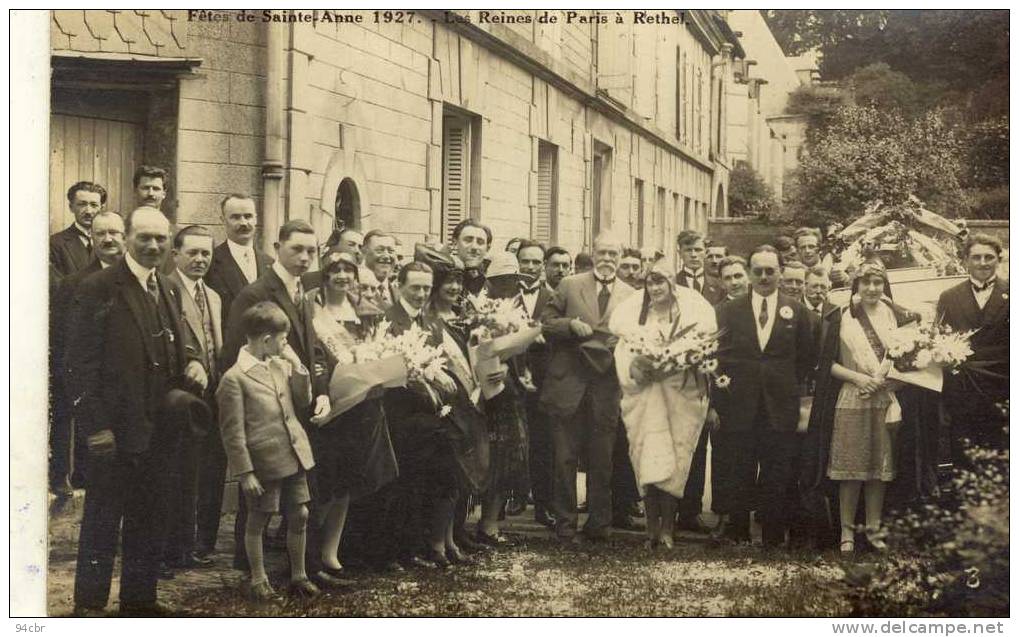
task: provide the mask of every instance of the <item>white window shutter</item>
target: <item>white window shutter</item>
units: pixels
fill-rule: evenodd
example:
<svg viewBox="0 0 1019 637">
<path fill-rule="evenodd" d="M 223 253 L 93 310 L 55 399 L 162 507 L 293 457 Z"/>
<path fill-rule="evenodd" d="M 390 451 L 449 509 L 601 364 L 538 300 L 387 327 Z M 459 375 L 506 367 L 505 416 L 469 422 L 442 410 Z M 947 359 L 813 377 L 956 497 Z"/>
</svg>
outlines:
<svg viewBox="0 0 1019 637">
<path fill-rule="evenodd" d="M 537 188 L 537 199 L 531 232 L 532 238 L 546 245 L 550 244 L 554 238 L 555 208 L 555 147 L 550 144 L 540 143 L 538 157 Z"/>
<path fill-rule="evenodd" d="M 454 227 L 469 215 L 470 172 L 470 125 L 464 118 L 447 116 L 443 120 L 443 157 L 442 204 L 444 240 L 450 240 Z"/>
</svg>

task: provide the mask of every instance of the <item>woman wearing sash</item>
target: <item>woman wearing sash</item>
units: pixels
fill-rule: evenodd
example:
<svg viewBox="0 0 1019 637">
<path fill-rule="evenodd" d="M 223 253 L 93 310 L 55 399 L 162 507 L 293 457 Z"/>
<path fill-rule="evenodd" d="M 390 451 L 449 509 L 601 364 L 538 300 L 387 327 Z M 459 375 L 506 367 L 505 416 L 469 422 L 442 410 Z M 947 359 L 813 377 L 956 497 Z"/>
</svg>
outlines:
<svg viewBox="0 0 1019 637">
<path fill-rule="evenodd" d="M 350 504 L 376 493 L 396 478 L 398 471 L 381 397 L 381 389 L 375 389 L 367 398 L 324 425 L 316 432 L 314 453 L 317 465 L 316 495 L 323 504 L 321 557 L 325 572 L 334 577 L 341 577 L 342 569 L 338 554 Z M 307 293 L 314 301 L 313 323 L 322 360 L 326 360 L 330 373 L 343 360 L 349 361 L 351 348 L 379 321 L 381 311 L 361 296 L 359 290 L 359 265 L 350 254 L 333 251 L 322 257 L 323 286 Z"/>
<path fill-rule="evenodd" d="M 855 550 L 855 525 L 860 496 L 863 491 L 867 542 L 873 549 L 881 551 L 888 548 L 880 535 L 886 488 L 900 473 L 900 464 L 912 464 L 920 471 L 929 464 L 924 458 L 926 435 L 917 421 L 920 391 L 886 377 L 891 364 L 885 357 L 887 340 L 897 328 L 919 320 L 919 315 L 892 303 L 885 266 L 879 262 L 867 262 L 860 267 L 852 284 L 852 299 L 849 305 L 824 317 L 826 324 L 818 373 L 818 382 L 808 435 L 813 457 L 804 464 L 809 472 L 806 491 L 809 501 L 823 504 L 825 479 L 837 482 L 840 526 L 840 552 L 851 553 Z M 913 438 L 899 445 L 900 427 L 907 421 Z"/>
<path fill-rule="evenodd" d="M 433 270 L 433 288 L 426 311 L 443 326 L 443 348 L 447 357 L 447 370 L 456 383 L 457 391 L 447 402 L 450 407 L 449 413 L 443 420 L 445 427 L 444 433 L 458 474 L 458 488 L 453 500 L 453 508 L 445 509 L 442 518 L 436 517 L 429 533 L 430 552 L 427 558 L 441 566 L 469 561 L 463 550 L 477 547 L 464 536 L 462 526 L 466 516 L 466 497 L 483 492 L 487 486 L 489 475 L 489 447 L 484 419 L 479 407 L 480 391 L 468 358 L 466 336 L 459 324 L 460 316 L 458 304 L 463 288 L 463 266 L 456 258 L 440 250 L 419 243 L 415 250 L 415 260 L 428 264 Z"/>
<path fill-rule="evenodd" d="M 647 520 L 648 546 L 673 547 L 673 530 L 679 498 L 683 496 L 694 452 L 708 412 L 708 379 L 694 370 L 655 379 L 646 361 L 631 351 L 627 340 L 652 329 L 666 339 L 693 325 L 698 331 L 716 332 L 717 326 L 714 308 L 694 289 L 674 285 L 673 275 L 659 262 L 645 277 L 643 294 L 632 294 L 616 308 L 610 321 L 610 331 L 621 338 L 615 349 L 615 363 L 622 391 L 621 410 L 629 444 L 629 453 L 640 491 L 644 495 Z"/>
</svg>

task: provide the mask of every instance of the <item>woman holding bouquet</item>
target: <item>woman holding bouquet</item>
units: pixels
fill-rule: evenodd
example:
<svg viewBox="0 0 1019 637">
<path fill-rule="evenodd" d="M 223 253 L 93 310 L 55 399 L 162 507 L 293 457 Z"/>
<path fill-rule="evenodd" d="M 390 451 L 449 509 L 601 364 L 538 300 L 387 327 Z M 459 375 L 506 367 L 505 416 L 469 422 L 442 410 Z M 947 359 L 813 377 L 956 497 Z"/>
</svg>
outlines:
<svg viewBox="0 0 1019 637">
<path fill-rule="evenodd" d="M 697 332 L 714 333 L 717 329 L 714 308 L 694 289 L 674 285 L 673 276 L 662 263 L 657 263 L 644 278 L 644 294 L 634 294 L 622 302 L 613 313 L 609 328 L 621 338 L 615 349 L 615 362 L 622 392 L 621 409 L 628 440 L 630 456 L 639 487 L 645 498 L 649 546 L 661 545 L 672 549 L 677 500 L 683 496 L 693 455 L 708 412 L 708 378 L 703 372 L 690 369 L 667 375 L 654 367 L 648 357 L 634 353 L 634 345 L 640 339 L 650 339 L 664 345 L 683 333 Z"/>
<path fill-rule="evenodd" d="M 432 269 L 434 276 L 433 286 L 427 309 L 430 316 L 441 324 L 443 332 L 443 349 L 447 357 L 447 368 L 456 383 L 457 391 L 448 401 L 451 411 L 444 419 L 446 436 L 459 474 L 459 488 L 455 498 L 456 506 L 441 518 L 436 517 L 429 532 L 432 557 L 441 563 L 441 555 L 453 564 L 469 561 L 462 549 L 482 549 L 465 536 L 462 526 L 466 518 L 467 495 L 481 493 L 487 486 L 489 466 L 489 448 L 484 418 L 478 407 L 478 386 L 469 362 L 465 336 L 459 324 L 460 314 L 458 304 L 462 294 L 464 269 L 461 262 L 442 250 L 419 244 L 415 252 L 415 260 L 427 263 Z"/>
<path fill-rule="evenodd" d="M 338 554 L 350 503 L 375 493 L 397 477 L 397 466 L 379 390 L 369 392 L 368 397 L 321 427 L 313 438 L 317 466 L 316 495 L 323 504 L 321 558 L 325 572 L 337 578 L 342 570 Z M 381 311 L 366 300 L 361 299 L 359 291 L 359 269 L 356 260 L 349 254 L 333 251 L 322 257 L 323 286 L 307 293 L 314 301 L 313 323 L 322 360 L 326 360 L 330 371 L 351 361 L 351 349 L 378 321 Z"/>
<path fill-rule="evenodd" d="M 926 443 L 923 427 L 916 426 L 919 415 L 918 392 L 886 377 L 892 364 L 886 355 L 887 344 L 895 329 L 919 320 L 919 315 L 892 303 L 885 267 L 879 262 L 866 262 L 860 267 L 852 284 L 852 299 L 848 307 L 830 313 L 823 318 L 827 323 L 819 365 L 815 400 L 809 427 L 810 444 L 806 445 L 812 456 L 806 463 L 808 501 L 816 507 L 823 505 L 825 478 L 838 483 L 841 553 L 852 553 L 855 549 L 855 524 L 861 489 L 864 495 L 866 538 L 874 550 L 886 550 L 880 531 L 886 488 L 901 470 L 899 458 L 916 468 L 918 480 L 925 480 L 920 473 L 928 465 L 922 458 Z M 896 443 L 903 422 L 908 422 L 912 438 L 905 447 Z"/>
</svg>

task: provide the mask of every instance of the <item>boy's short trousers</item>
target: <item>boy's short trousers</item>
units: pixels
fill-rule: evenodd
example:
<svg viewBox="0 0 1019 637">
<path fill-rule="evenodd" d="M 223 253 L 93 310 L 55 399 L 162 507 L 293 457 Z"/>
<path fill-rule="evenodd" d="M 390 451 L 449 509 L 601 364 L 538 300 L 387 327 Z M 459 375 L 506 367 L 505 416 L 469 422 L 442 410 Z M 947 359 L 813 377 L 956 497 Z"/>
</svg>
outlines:
<svg viewBox="0 0 1019 637">
<path fill-rule="evenodd" d="M 245 495 L 248 509 L 265 513 L 276 513 L 280 511 L 281 497 L 284 507 L 289 508 L 301 505 L 310 501 L 310 492 L 304 471 L 298 471 L 297 473 L 281 479 L 261 482 L 264 493 L 260 496 L 251 496 Z"/>
</svg>

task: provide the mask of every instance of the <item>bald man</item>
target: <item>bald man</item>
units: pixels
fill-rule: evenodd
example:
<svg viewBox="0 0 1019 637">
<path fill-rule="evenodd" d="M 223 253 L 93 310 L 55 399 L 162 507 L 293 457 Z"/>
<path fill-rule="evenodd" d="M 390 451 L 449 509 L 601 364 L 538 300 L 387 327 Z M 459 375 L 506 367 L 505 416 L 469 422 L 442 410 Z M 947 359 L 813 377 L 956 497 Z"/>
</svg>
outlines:
<svg viewBox="0 0 1019 637">
<path fill-rule="evenodd" d="M 79 543 L 74 595 L 76 615 L 101 615 L 108 600 L 119 534 L 121 545 L 120 611 L 125 616 L 153 616 L 172 612 L 157 602 L 156 591 L 165 520 L 165 503 L 171 459 L 163 450 L 174 448 L 177 436 L 211 417 L 200 400 L 190 391 L 200 394 L 207 384 L 207 376 L 181 323 L 181 291 L 158 270 L 170 247 L 170 225 L 159 209 L 144 207 L 134 210 L 125 222 L 127 253 L 123 260 L 84 279 L 71 305 L 67 351 L 68 382 L 72 398 L 81 414 L 89 455 L 89 471 Z M 186 419 L 184 414 L 195 414 L 194 422 Z"/>
</svg>

